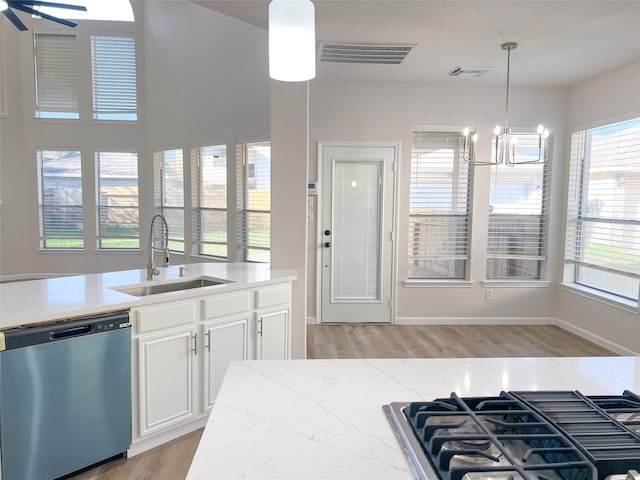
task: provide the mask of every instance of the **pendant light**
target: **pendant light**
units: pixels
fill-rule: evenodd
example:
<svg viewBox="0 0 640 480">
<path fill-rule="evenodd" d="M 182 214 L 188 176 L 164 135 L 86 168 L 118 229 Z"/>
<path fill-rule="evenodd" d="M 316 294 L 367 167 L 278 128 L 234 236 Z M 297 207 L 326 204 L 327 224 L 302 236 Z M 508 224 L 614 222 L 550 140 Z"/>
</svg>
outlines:
<svg viewBox="0 0 640 480">
<path fill-rule="evenodd" d="M 501 45 L 503 50 L 507 50 L 507 63 L 505 115 L 505 123 L 503 127 L 496 125 L 493 132 L 493 147 L 495 151 L 495 155 L 487 160 L 476 160 L 475 146 L 478 139 L 478 133 L 472 132 L 467 126 L 463 132 L 464 138 L 463 155 L 462 157 L 464 161 L 474 166 L 493 165 L 498 165 L 503 164 L 509 166 L 514 166 L 520 164 L 527 164 L 544 162 L 544 140 L 549 136 L 549 132 L 541 123 L 537 128 L 538 142 L 537 157 L 532 160 L 516 161 L 516 152 L 517 146 L 514 141 L 510 127 L 508 126 L 509 104 L 510 62 L 511 51 L 517 48 L 517 43 L 513 42 L 508 42 Z"/>
<path fill-rule="evenodd" d="M 313 3 L 309 0 L 272 0 L 269 6 L 269 74 L 272 79 L 291 82 L 304 81 L 309 80 L 315 77 L 315 52 L 316 48 L 315 39 L 315 9 Z"/>
</svg>

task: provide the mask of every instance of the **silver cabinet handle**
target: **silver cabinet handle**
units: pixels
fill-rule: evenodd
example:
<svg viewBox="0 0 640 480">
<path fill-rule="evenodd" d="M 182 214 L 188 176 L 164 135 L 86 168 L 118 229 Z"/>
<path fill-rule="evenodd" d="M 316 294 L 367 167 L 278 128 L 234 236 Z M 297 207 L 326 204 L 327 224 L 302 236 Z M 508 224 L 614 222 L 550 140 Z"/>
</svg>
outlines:
<svg viewBox="0 0 640 480">
<path fill-rule="evenodd" d="M 258 323 L 258 328 L 257 335 L 258 335 L 262 336 L 262 332 L 263 320 L 261 319 L 259 319 L 257 323 Z"/>
<path fill-rule="evenodd" d="M 210 331 L 207 331 L 205 334 L 207 340 L 206 347 L 209 352 L 211 351 L 211 344 L 210 335 Z"/>
<path fill-rule="evenodd" d="M 192 337 L 193 341 L 193 347 L 192 352 L 195 354 L 193 355 L 197 355 L 197 333 L 194 333 Z"/>
</svg>

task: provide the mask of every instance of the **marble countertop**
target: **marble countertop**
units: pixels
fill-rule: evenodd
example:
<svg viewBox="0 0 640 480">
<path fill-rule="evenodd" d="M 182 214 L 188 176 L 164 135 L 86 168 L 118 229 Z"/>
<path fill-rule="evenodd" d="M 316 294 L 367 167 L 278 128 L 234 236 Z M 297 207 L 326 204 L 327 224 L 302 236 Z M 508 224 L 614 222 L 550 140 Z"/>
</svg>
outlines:
<svg viewBox="0 0 640 480">
<path fill-rule="evenodd" d="M 253 286 L 266 285 L 277 282 L 294 280 L 296 275 L 294 270 L 272 270 L 268 264 L 239 263 L 198 263 L 185 265 L 188 270 L 183 278 L 179 277 L 180 265 L 160 269 L 160 273 L 154 281 L 146 281 L 146 269 L 140 269 L 53 278 L 49 279 L 4 283 L 0 284 L 0 330 L 26 325 L 49 322 L 55 320 L 121 309 L 126 309 L 136 306 L 209 294 L 216 292 L 222 293 Z M 196 289 L 139 297 L 120 292 L 112 288 L 186 280 L 200 276 L 226 280 L 230 283 Z"/>
<path fill-rule="evenodd" d="M 626 389 L 640 393 L 640 357 L 589 357 L 585 358 L 421 359 L 254 361 L 231 363 L 188 474 L 187 480 L 276 480 L 413 480 L 407 462 L 382 410 L 382 405 L 397 401 L 416 401 L 447 397 L 454 391 L 462 396 L 495 396 L 502 390 L 579 390 L 585 394 L 620 394 Z"/>
</svg>

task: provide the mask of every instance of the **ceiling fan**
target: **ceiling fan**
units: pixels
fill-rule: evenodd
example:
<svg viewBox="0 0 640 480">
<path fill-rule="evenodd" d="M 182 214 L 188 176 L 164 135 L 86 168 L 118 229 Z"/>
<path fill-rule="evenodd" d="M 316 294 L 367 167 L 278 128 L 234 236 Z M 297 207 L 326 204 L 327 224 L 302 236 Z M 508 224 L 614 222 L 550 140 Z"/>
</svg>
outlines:
<svg viewBox="0 0 640 480">
<path fill-rule="evenodd" d="M 0 0 L 0 11 L 21 31 L 26 31 L 27 27 L 20 19 L 12 9 L 18 10 L 42 18 L 73 28 L 77 25 L 76 23 L 41 12 L 31 7 L 44 6 L 71 10 L 86 11 L 86 7 L 82 6 L 36 0 Z"/>
</svg>

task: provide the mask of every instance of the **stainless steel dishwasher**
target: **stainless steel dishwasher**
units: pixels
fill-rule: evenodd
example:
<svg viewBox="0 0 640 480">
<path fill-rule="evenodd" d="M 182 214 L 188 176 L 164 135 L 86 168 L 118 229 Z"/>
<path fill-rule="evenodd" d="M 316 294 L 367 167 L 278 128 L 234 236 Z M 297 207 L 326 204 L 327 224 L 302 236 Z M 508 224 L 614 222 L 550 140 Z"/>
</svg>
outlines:
<svg viewBox="0 0 640 480">
<path fill-rule="evenodd" d="M 0 462 L 3 480 L 51 480 L 124 454 L 131 444 L 131 333 L 128 311 L 104 314 L 42 326 L 10 329 L 1 333 L 5 341 L 0 343 L 0 386 Z"/>
</svg>

